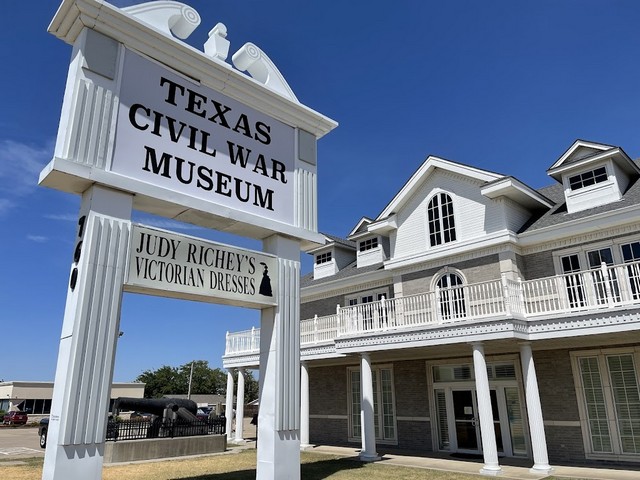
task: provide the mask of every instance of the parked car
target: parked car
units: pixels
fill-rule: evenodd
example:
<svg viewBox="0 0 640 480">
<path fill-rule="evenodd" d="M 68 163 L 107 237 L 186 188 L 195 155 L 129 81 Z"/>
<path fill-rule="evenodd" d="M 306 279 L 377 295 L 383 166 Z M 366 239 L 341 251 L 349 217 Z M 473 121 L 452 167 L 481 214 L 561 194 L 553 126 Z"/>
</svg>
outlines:
<svg viewBox="0 0 640 480">
<path fill-rule="evenodd" d="M 200 420 L 207 421 L 209 417 L 209 412 L 204 408 L 198 408 L 197 410 L 196 417 Z"/>
<path fill-rule="evenodd" d="M 41 448 L 45 448 L 46 446 L 47 438 L 47 434 L 49 423 L 49 417 L 45 417 L 40 420 L 38 429 L 39 443 Z"/>
<path fill-rule="evenodd" d="M 39 440 L 39 444 L 41 448 L 46 448 L 47 440 L 47 436 L 49 424 L 49 417 L 45 417 L 40 420 L 39 425 L 38 432 Z M 107 424 L 107 440 L 114 439 L 118 439 L 118 427 L 117 422 L 113 421 L 111 415 Z"/>
<path fill-rule="evenodd" d="M 27 423 L 28 417 L 27 413 L 19 411 L 11 411 L 5 413 L 3 420 L 3 424 L 10 425 L 23 425 Z"/>
<path fill-rule="evenodd" d="M 145 412 L 138 411 L 134 411 L 130 416 L 131 421 L 132 420 L 147 421 L 151 421 L 153 420 L 155 416 L 153 414 Z"/>
</svg>

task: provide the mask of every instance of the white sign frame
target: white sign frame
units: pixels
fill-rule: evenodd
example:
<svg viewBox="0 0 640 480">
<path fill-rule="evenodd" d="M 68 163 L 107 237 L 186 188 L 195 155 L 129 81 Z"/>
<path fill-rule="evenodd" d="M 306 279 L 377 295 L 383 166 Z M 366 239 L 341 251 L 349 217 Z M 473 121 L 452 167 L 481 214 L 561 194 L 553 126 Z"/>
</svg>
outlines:
<svg viewBox="0 0 640 480">
<path fill-rule="evenodd" d="M 144 294 L 253 308 L 273 307 L 277 305 L 278 285 L 273 279 L 278 279 L 278 266 L 277 257 L 248 249 L 243 249 L 199 238 L 139 224 L 132 224 L 130 245 L 124 285 L 125 291 Z"/>
</svg>

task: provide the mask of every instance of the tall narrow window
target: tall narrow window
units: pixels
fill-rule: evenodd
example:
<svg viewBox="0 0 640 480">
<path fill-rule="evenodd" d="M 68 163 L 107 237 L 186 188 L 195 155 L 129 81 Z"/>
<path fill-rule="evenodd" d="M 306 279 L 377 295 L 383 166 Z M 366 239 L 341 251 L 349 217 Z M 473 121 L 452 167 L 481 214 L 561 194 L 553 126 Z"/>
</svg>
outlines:
<svg viewBox="0 0 640 480">
<path fill-rule="evenodd" d="M 428 220 L 430 244 L 432 247 L 446 243 L 452 242 L 456 240 L 455 225 L 453 210 L 453 203 L 450 196 L 445 193 L 438 193 L 430 201 L 428 205 Z"/>
<path fill-rule="evenodd" d="M 622 453 L 635 454 L 640 453 L 640 393 L 632 354 L 625 355 L 613 355 L 607 356 L 607 360 L 614 402 L 621 449 Z"/>
<path fill-rule="evenodd" d="M 621 248 L 624 262 L 629 264 L 627 267 L 627 273 L 631 290 L 631 294 L 634 300 L 640 299 L 640 242 L 633 242 L 633 243 L 622 245 Z"/>
<path fill-rule="evenodd" d="M 464 294 L 463 280 L 457 275 L 453 273 L 449 273 L 442 276 L 437 283 L 440 294 L 440 300 L 439 300 L 441 316 L 443 320 L 450 320 L 466 317 L 466 310 Z"/>
<path fill-rule="evenodd" d="M 584 397 L 591 439 L 591 447 L 594 452 L 612 452 L 612 446 L 607 413 L 607 407 L 597 357 L 585 357 L 580 359 L 580 366 Z"/>
<path fill-rule="evenodd" d="M 571 308 L 582 307 L 586 305 L 586 297 L 580 269 L 579 259 L 576 253 L 561 258 L 562 268 L 565 280 L 569 305 Z"/>
<path fill-rule="evenodd" d="M 607 247 L 587 252 L 587 257 L 589 265 L 591 278 L 595 290 L 596 298 L 598 304 L 606 304 L 610 293 L 614 301 L 620 301 L 620 293 L 615 270 L 611 268 L 607 270 L 607 275 L 606 277 L 601 269 L 603 263 L 610 267 L 614 264 L 612 252 L 611 248 Z"/>
<path fill-rule="evenodd" d="M 636 459 L 640 451 L 640 384 L 638 379 L 639 357 L 640 348 L 623 350 L 617 349 L 609 353 L 600 351 L 578 353 L 575 365 L 579 370 L 579 374 L 581 391 L 578 391 L 583 407 L 581 414 L 587 420 L 588 430 L 586 439 L 587 453 L 595 454 L 602 458 L 608 454 L 617 459 Z"/>
<path fill-rule="evenodd" d="M 397 441 L 396 432 L 395 403 L 393 391 L 393 376 L 391 368 L 377 367 L 372 367 L 373 402 L 374 412 L 374 424 L 376 440 L 390 442 Z M 359 368 L 349 368 L 350 392 L 349 430 L 351 438 L 361 438 L 361 419 L 360 415 L 361 409 L 360 394 L 361 396 L 360 372 Z"/>
</svg>

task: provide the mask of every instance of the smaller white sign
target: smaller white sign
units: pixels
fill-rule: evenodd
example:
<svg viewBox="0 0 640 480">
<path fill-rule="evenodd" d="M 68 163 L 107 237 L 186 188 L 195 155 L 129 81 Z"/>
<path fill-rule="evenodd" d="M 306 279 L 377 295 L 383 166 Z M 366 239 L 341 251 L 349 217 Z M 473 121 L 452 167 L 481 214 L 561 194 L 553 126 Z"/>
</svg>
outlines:
<svg viewBox="0 0 640 480">
<path fill-rule="evenodd" d="M 270 279 L 277 279 L 277 257 L 260 252 L 235 247 L 140 225 L 133 225 L 127 276 L 125 283 L 126 290 L 132 292 L 257 308 L 276 306 L 277 290 L 277 282 Z"/>
</svg>

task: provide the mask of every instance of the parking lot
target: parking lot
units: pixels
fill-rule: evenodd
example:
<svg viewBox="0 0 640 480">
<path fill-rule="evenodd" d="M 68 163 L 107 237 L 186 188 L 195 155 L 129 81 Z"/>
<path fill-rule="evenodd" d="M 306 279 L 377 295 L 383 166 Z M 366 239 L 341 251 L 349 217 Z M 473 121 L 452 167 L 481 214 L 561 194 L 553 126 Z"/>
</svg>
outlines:
<svg viewBox="0 0 640 480">
<path fill-rule="evenodd" d="M 0 460 L 25 458 L 29 457 L 44 456 L 44 449 L 39 448 L 38 427 L 21 426 L 19 427 L 0 427 Z"/>
</svg>

